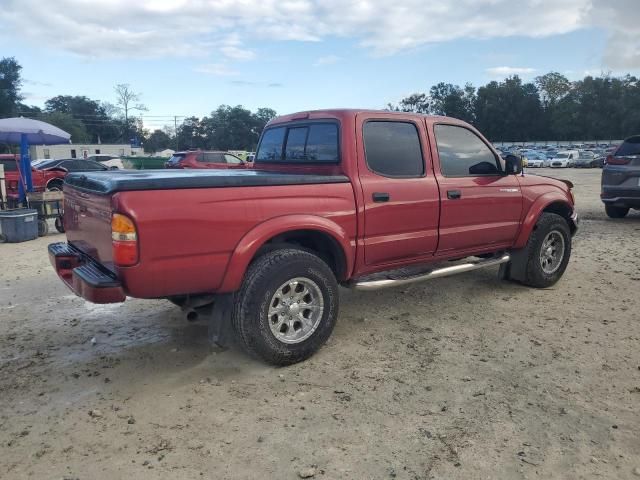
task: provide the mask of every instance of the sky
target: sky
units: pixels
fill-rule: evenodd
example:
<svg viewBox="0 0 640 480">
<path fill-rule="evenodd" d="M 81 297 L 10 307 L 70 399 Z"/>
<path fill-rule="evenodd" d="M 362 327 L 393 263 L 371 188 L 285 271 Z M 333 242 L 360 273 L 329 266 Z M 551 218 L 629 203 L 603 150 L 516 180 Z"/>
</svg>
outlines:
<svg viewBox="0 0 640 480">
<path fill-rule="evenodd" d="M 57 95 L 81 95 L 115 104 L 114 85 L 128 83 L 148 108 L 143 121 L 148 128 L 162 127 L 173 116 L 205 116 L 221 104 L 242 105 L 247 108 L 270 107 L 282 114 L 301 110 L 344 107 L 382 108 L 412 93 L 425 91 L 438 82 L 481 85 L 516 73 L 527 81 L 550 71 L 559 71 L 574 81 L 586 75 L 640 73 L 639 0 L 204 0 L 0 0 L 0 44 L 2 56 L 14 56 L 23 67 L 25 103 L 42 106 L 47 98 Z"/>
</svg>

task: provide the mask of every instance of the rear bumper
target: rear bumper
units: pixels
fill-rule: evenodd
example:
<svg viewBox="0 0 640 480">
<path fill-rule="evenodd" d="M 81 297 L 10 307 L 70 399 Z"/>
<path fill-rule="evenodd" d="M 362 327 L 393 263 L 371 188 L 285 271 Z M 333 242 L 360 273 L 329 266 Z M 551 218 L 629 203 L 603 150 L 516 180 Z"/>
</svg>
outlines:
<svg viewBox="0 0 640 480">
<path fill-rule="evenodd" d="M 640 188 L 620 188 L 604 186 L 601 195 L 601 199 L 603 203 L 614 206 L 638 208 L 640 207 Z"/>
<path fill-rule="evenodd" d="M 93 303 L 102 304 L 123 302 L 126 296 L 121 283 L 113 273 L 97 262 L 68 243 L 51 243 L 48 248 L 49 257 L 52 265 L 60 278 L 75 294 Z"/>
</svg>

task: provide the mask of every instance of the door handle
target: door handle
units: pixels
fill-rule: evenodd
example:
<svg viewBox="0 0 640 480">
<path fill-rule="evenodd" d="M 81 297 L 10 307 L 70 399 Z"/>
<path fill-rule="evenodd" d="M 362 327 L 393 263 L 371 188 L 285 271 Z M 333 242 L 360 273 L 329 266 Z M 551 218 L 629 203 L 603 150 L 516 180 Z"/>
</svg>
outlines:
<svg viewBox="0 0 640 480">
<path fill-rule="evenodd" d="M 372 196 L 374 202 L 387 202 L 391 199 L 389 193 L 383 192 L 374 192 Z"/>
<path fill-rule="evenodd" d="M 450 199 L 460 199 L 462 195 L 460 190 L 448 190 L 447 193 L 447 198 Z"/>
</svg>

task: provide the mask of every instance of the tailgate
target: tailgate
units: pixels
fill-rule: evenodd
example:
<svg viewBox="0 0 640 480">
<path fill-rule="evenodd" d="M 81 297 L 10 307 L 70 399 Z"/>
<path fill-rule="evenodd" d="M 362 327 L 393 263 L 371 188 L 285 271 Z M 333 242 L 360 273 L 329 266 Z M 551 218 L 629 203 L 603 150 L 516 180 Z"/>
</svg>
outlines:
<svg viewBox="0 0 640 480">
<path fill-rule="evenodd" d="M 67 239 L 73 246 L 113 271 L 111 227 L 111 195 L 91 193 L 79 190 L 68 184 L 64 185 L 64 220 Z"/>
</svg>

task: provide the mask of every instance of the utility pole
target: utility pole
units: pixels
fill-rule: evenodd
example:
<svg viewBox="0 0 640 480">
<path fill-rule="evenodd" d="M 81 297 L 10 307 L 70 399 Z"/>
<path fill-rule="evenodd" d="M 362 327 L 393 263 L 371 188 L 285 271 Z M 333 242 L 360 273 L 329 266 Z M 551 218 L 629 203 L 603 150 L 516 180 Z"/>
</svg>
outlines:
<svg viewBox="0 0 640 480">
<path fill-rule="evenodd" d="M 177 116 L 174 116 L 174 129 L 175 141 L 176 151 L 180 150 L 179 149 L 179 142 L 177 126 Z"/>
</svg>

